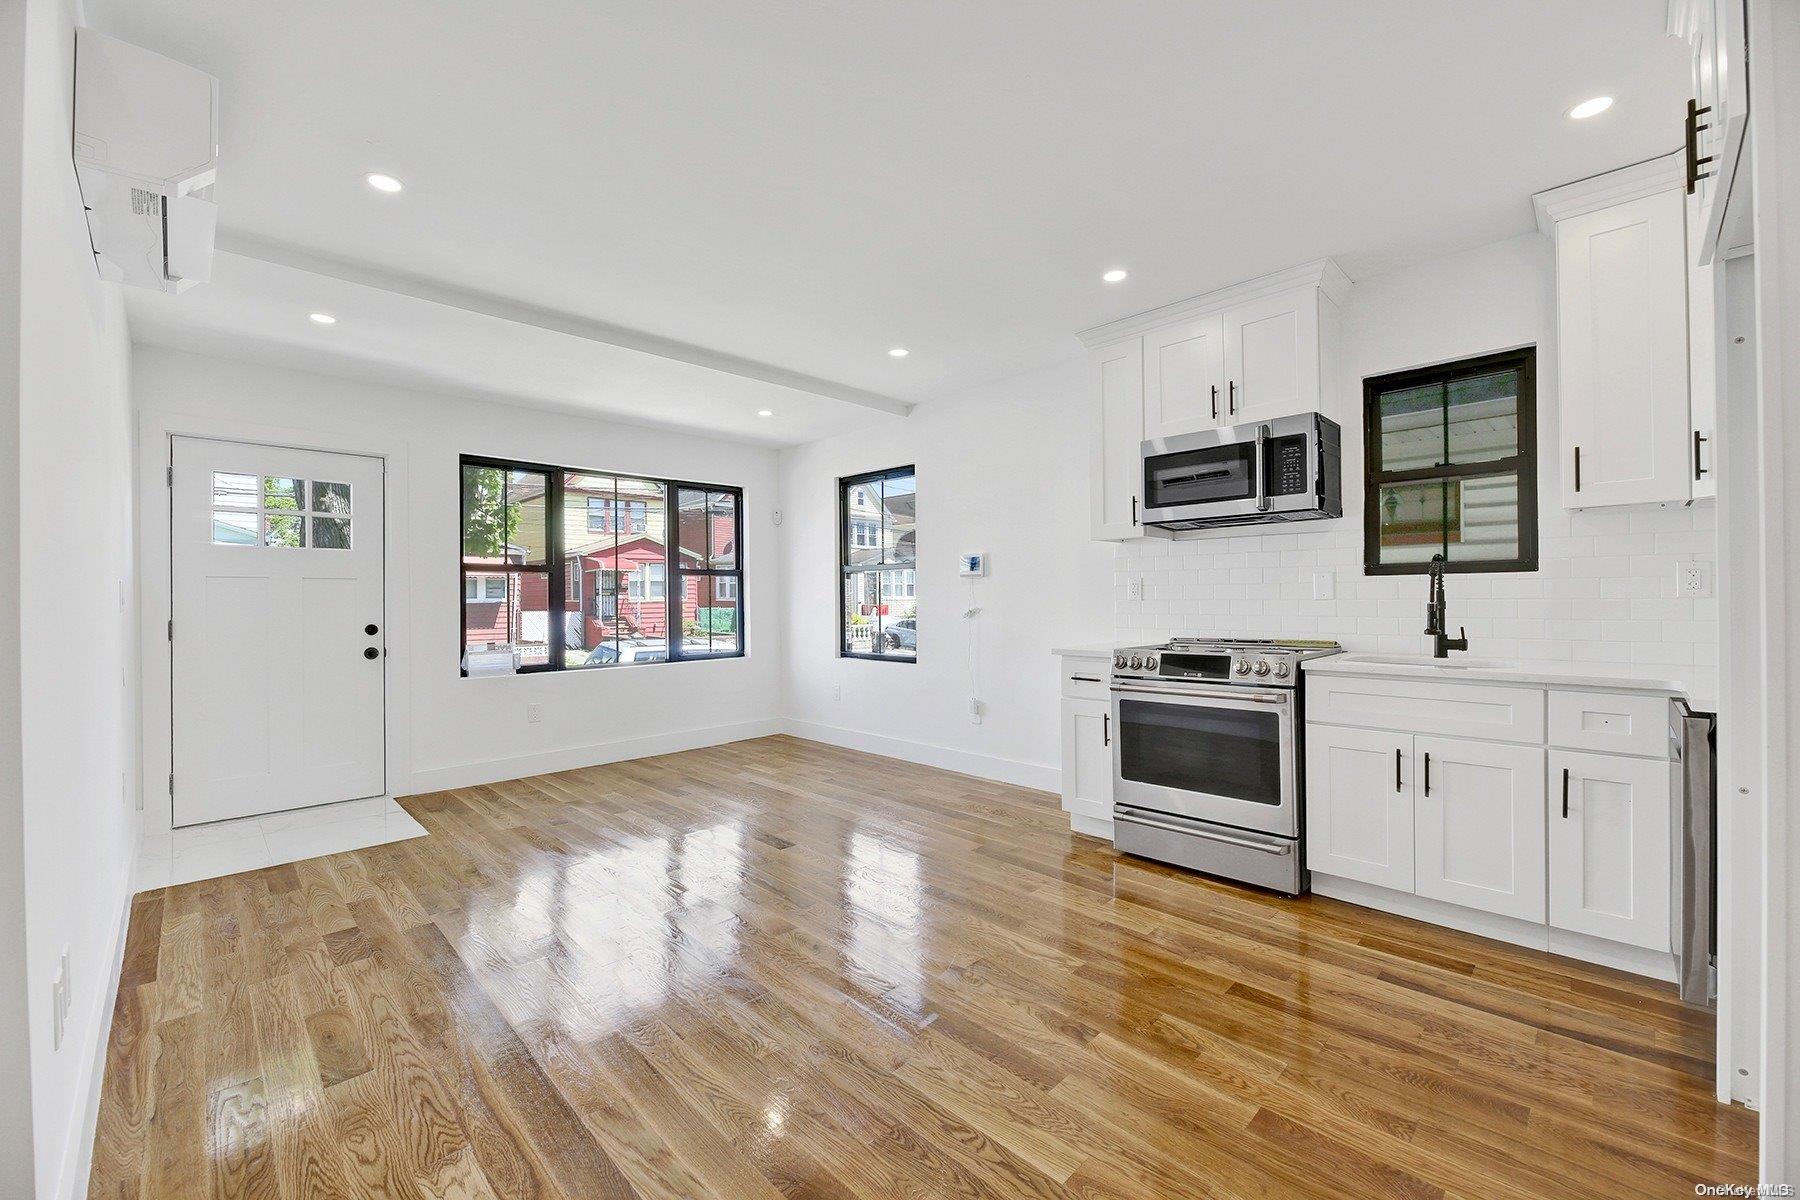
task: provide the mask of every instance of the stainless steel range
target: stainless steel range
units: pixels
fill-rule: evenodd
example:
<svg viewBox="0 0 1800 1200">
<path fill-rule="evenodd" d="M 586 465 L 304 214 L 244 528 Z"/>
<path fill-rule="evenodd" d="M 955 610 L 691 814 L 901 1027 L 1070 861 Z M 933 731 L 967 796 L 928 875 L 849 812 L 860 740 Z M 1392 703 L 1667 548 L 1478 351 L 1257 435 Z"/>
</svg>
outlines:
<svg viewBox="0 0 1800 1200">
<path fill-rule="evenodd" d="M 1114 775 L 1114 842 L 1118 850 L 1294 894 L 1306 890 L 1302 815 L 1302 669 L 1307 660 L 1341 652 L 1333 641 L 1176 638 L 1165 645 L 1130 647 L 1116 651 L 1111 677 L 1111 716 Z"/>
</svg>

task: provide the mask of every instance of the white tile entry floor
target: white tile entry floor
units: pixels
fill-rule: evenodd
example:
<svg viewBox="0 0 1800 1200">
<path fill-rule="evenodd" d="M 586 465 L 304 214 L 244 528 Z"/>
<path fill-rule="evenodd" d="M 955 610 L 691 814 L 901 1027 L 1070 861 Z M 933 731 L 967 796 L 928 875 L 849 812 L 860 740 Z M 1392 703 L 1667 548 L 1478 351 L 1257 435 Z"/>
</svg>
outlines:
<svg viewBox="0 0 1800 1200">
<path fill-rule="evenodd" d="M 378 797 L 148 834 L 141 844 L 137 888 L 141 891 L 187 883 L 426 835 L 428 831 L 390 797 Z"/>
</svg>

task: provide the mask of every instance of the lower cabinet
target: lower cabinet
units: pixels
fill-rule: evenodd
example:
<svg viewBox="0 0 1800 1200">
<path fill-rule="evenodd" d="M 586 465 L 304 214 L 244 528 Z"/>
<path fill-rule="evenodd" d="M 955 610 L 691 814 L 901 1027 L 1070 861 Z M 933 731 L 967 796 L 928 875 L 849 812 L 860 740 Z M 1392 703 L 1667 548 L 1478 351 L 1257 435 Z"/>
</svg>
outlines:
<svg viewBox="0 0 1800 1200">
<path fill-rule="evenodd" d="M 1072 698 L 1065 696 L 1061 702 L 1062 724 L 1062 794 L 1064 810 L 1071 814 L 1072 824 L 1077 831 L 1099 836 L 1110 836 L 1113 776 L 1109 701 L 1096 699 Z"/>
<path fill-rule="evenodd" d="M 1417 735 L 1412 739 L 1418 794 L 1415 804 L 1415 892 L 1419 895 L 1533 922 L 1545 920 L 1545 751 L 1540 748 Z"/>
<path fill-rule="evenodd" d="M 1412 735 L 1334 726 L 1308 726 L 1306 742 L 1307 805 L 1306 826 L 1308 867 L 1313 870 L 1407 892 L 1414 890 L 1414 801 L 1411 783 Z"/>
<path fill-rule="evenodd" d="M 1659 950 L 1671 946 L 1671 776 L 1667 761 L 1551 749 L 1548 763 L 1551 804 L 1548 821 L 1549 923 L 1555 927 Z"/>
</svg>

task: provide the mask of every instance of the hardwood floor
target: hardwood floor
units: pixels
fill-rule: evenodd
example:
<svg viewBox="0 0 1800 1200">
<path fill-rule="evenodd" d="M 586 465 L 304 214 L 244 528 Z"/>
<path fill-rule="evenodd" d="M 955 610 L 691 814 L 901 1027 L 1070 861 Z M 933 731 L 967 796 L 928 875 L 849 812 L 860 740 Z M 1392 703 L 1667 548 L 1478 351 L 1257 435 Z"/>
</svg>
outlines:
<svg viewBox="0 0 1800 1200">
<path fill-rule="evenodd" d="M 1684 1009 L 1665 986 L 1323 900 L 1287 901 L 1116 855 L 1103 843 L 1071 836 L 1052 796 L 781 737 L 404 800 L 433 836 L 141 895 L 135 906 L 108 1056 L 89 1197 L 464 1200 L 755 1197 L 1691 1196 L 1694 1183 L 1754 1180 L 1754 1119 L 1711 1100 L 1710 1018 Z"/>
</svg>

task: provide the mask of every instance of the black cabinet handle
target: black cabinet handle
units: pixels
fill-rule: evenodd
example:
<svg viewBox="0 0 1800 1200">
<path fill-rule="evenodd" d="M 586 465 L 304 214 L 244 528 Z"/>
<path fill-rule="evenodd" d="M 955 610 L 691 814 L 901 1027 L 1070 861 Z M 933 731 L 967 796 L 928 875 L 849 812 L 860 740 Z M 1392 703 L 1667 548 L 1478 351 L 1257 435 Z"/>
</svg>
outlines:
<svg viewBox="0 0 1800 1200">
<path fill-rule="evenodd" d="M 1134 527 L 1139 525 L 1138 507 L 1139 503 L 1138 497 L 1132 496 L 1132 520 Z"/>
<path fill-rule="evenodd" d="M 1424 795 L 1429 797 L 1431 793 L 1431 784 L 1430 767 L 1431 761 L 1429 751 L 1424 754 Z"/>
<path fill-rule="evenodd" d="M 363 656 L 367 659 L 373 660 L 379 657 L 380 651 L 374 647 L 367 647 L 363 652 Z"/>
<path fill-rule="evenodd" d="M 1698 137 L 1701 131 L 1710 128 L 1710 123 L 1699 123 L 1699 117 L 1712 111 L 1710 106 L 1699 106 L 1696 100 L 1688 99 L 1685 126 L 1684 148 L 1686 163 L 1686 194 L 1693 195 L 1700 180 L 1711 176 L 1712 172 L 1703 172 L 1701 167 L 1714 161 L 1712 156 L 1699 156 Z"/>
<path fill-rule="evenodd" d="M 1236 380 L 1229 381 L 1228 404 L 1228 415 L 1235 415 L 1235 404 Z"/>
<path fill-rule="evenodd" d="M 1216 385 L 1211 385 L 1211 401 L 1212 417 L 1215 421 L 1218 417 L 1217 394 L 1218 390 Z"/>
<path fill-rule="evenodd" d="M 1395 789 L 1397 793 L 1403 791 L 1402 772 L 1402 749 L 1396 746 L 1395 755 Z"/>
<path fill-rule="evenodd" d="M 370 623 L 365 625 L 365 634 L 369 636 L 375 636 L 379 631 L 377 624 Z"/>
<path fill-rule="evenodd" d="M 1580 448 L 1578 445 L 1574 447 L 1574 491 L 1578 493 L 1581 489 L 1581 457 Z"/>
<path fill-rule="evenodd" d="M 1103 745 L 1110 746 L 1110 714 L 1103 714 Z"/>
<path fill-rule="evenodd" d="M 1709 440 L 1696 429 L 1693 433 L 1694 445 L 1694 477 L 1696 481 L 1708 473 L 1701 465 L 1701 448 L 1703 443 Z"/>
<path fill-rule="evenodd" d="M 1562 772 L 1562 818 L 1567 819 L 1569 815 L 1570 769 L 1565 767 Z"/>
</svg>

